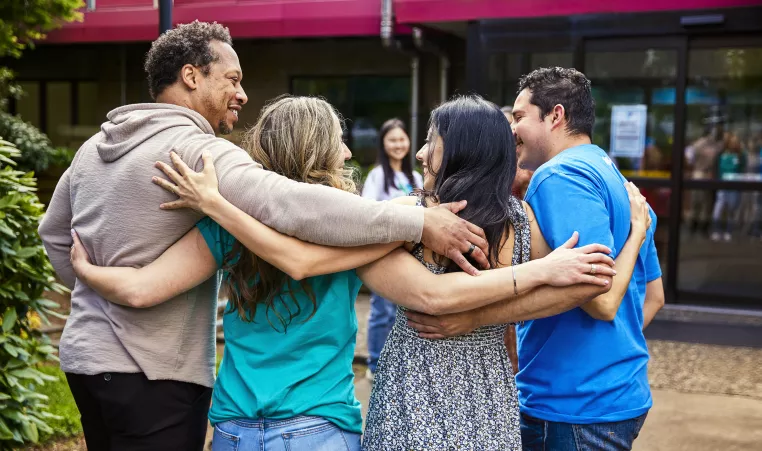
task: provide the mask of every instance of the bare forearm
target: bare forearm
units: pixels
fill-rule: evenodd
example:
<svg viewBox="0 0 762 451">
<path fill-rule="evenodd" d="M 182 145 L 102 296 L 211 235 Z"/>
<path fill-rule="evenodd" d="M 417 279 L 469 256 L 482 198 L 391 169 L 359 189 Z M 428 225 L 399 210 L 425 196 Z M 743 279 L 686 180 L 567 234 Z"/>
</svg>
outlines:
<svg viewBox="0 0 762 451">
<path fill-rule="evenodd" d="M 661 277 L 650 282 L 646 286 L 646 297 L 644 301 L 643 312 L 644 321 L 643 328 L 644 330 L 650 324 L 658 312 L 664 306 L 665 302 L 663 286 L 663 282 Z"/>
<path fill-rule="evenodd" d="M 198 228 L 193 228 L 152 263 L 139 269 L 128 267 L 103 267 L 95 266 L 81 259 L 75 259 L 75 267 L 79 280 L 89 286 L 105 299 L 117 304 L 140 308 L 150 307 L 159 304 L 191 289 L 211 277 L 217 270 L 216 263 Z"/>
<path fill-rule="evenodd" d="M 594 298 L 580 307 L 591 316 L 596 319 L 607 321 L 612 321 L 616 315 L 629 286 L 634 270 L 635 265 L 644 239 L 644 234 L 637 233 L 630 236 L 615 260 L 616 265 L 617 275 L 613 277 L 611 290 Z"/>
<path fill-rule="evenodd" d="M 151 285 L 140 285 L 149 281 L 141 280 L 139 269 L 128 267 L 101 267 L 92 265 L 88 265 L 78 272 L 80 272 L 79 278 L 81 282 L 90 287 L 103 298 L 113 303 L 126 306 L 137 307 L 141 306 L 137 300 L 141 294 L 137 292 L 140 286 L 145 287 Z"/>
<path fill-rule="evenodd" d="M 379 259 L 401 245 L 401 242 L 346 248 L 330 247 L 304 242 L 271 229 L 242 211 L 220 196 L 204 212 L 230 233 L 248 249 L 261 258 L 285 272 L 291 277 L 297 280 L 318 275 L 327 274 L 353 269 Z"/>
<path fill-rule="evenodd" d="M 473 312 L 477 317 L 477 322 L 480 326 L 484 325 L 501 324 L 537 319 L 553 316 L 565 312 L 581 305 L 598 295 L 609 288 L 593 285 L 582 284 L 569 287 L 559 288 L 545 285 L 525 293 L 521 294 L 517 297 L 488 305 Z"/>
<path fill-rule="evenodd" d="M 476 277 L 461 273 L 450 273 L 437 276 L 431 273 L 413 257 L 406 252 L 399 250 L 380 260 L 359 269 L 358 274 L 365 284 L 373 291 L 399 305 L 421 312 L 433 315 L 440 315 L 471 310 L 488 304 L 515 297 L 511 267 L 485 271 Z M 520 291 L 529 290 L 544 283 L 542 272 L 533 270 L 534 262 L 515 266 L 517 286 Z"/>
<path fill-rule="evenodd" d="M 644 319 L 643 328 L 644 329 L 650 325 L 653 320 L 660 309 L 662 308 L 663 304 L 659 304 L 646 302 L 643 308 L 643 315 Z"/>
</svg>

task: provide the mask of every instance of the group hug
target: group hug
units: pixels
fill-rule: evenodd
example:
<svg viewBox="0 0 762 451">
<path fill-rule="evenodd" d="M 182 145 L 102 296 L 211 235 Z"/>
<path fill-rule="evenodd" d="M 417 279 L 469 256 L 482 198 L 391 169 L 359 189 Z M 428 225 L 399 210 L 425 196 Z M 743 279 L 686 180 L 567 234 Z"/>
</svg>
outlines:
<svg viewBox="0 0 762 451">
<path fill-rule="evenodd" d="M 380 165 L 365 181 L 409 194 L 380 201 L 361 197 L 337 109 L 320 98 L 283 95 L 264 105 L 255 124 L 243 132 L 240 147 L 218 135 L 231 134 L 247 101 L 241 68 L 228 30 L 220 24 L 195 21 L 166 32 L 153 43 L 144 63 L 153 103 L 125 105 L 110 112 L 98 133 L 84 143 L 60 180 L 38 230 L 59 278 L 72 289 L 71 310 L 60 343 L 60 362 L 81 415 L 87 448 L 92 451 L 201 451 L 210 425 L 214 427 L 212 450 L 267 451 L 630 450 L 652 405 L 647 374 L 649 355 L 643 332 L 665 302 L 654 238 L 656 217 L 635 185 L 626 181 L 603 149 L 591 143 L 595 109 L 589 80 L 574 68 L 540 68 L 520 78 L 510 121 L 499 107 L 477 95 L 457 96 L 432 110 L 426 140 L 415 156 L 423 176 L 412 171 L 404 123 L 390 120 L 381 131 Z M 387 339 L 372 362 L 372 391 L 364 424 L 352 366 L 358 326 L 354 303 L 363 284 L 393 307 Z M 224 353 L 216 375 L 216 319 L 220 292 L 228 299 L 223 315 Z M 511 190 L 518 170 L 534 171 L 523 199 Z M 505 340 L 507 328 L 515 328 L 515 362 Z"/>
</svg>

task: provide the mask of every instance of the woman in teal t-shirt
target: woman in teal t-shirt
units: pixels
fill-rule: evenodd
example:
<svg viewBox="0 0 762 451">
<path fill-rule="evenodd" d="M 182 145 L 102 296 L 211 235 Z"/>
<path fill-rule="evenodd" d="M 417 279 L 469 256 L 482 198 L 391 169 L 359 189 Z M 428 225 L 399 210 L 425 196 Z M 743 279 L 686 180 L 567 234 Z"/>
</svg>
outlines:
<svg viewBox="0 0 762 451">
<path fill-rule="evenodd" d="M 347 248 L 333 248 L 306 243 L 276 232 L 242 212 L 219 195 L 211 155 L 204 154 L 204 172 L 195 174 L 173 154 L 172 159 L 183 177 L 171 176 L 179 185 L 172 190 L 182 197 L 181 206 L 196 208 L 208 216 L 154 262 L 142 269 L 93 266 L 76 236 L 71 260 L 78 278 L 111 302 L 134 307 L 151 307 L 172 298 L 223 270 L 223 282 L 230 299 L 222 321 L 226 343 L 209 417 L 215 428 L 213 449 L 316 450 L 359 450 L 362 421 L 359 404 L 354 395 L 352 365 L 357 326 L 354 304 L 362 280 L 376 290 L 389 292 L 388 284 L 405 290 L 405 299 L 398 299 L 399 305 L 424 313 L 441 314 L 464 311 L 515 297 L 514 273 L 522 292 L 544 284 L 566 286 L 582 280 L 603 286 L 604 282 L 586 274 L 591 263 L 600 263 L 599 274 L 611 274 L 609 258 L 598 254 L 604 247 L 562 248 L 551 257 L 520 265 L 482 272 L 478 278 L 460 272 L 436 276 L 396 243 Z M 257 124 L 246 134 L 244 148 L 266 168 L 300 181 L 354 191 L 354 184 L 343 162 L 352 156 L 341 140 L 342 127 L 332 107 L 321 99 L 287 96 L 265 107 Z M 207 339 L 211 342 L 213 331 L 198 331 Z M 391 267 L 399 271 L 393 278 L 386 277 Z"/>
</svg>

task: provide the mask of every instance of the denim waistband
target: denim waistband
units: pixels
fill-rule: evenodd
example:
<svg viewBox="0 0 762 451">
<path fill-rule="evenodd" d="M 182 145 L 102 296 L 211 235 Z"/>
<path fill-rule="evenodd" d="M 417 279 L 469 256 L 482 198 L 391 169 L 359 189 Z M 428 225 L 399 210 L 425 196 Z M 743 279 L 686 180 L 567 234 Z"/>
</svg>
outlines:
<svg viewBox="0 0 762 451">
<path fill-rule="evenodd" d="M 302 415 L 284 419 L 261 418 L 255 419 L 237 419 L 229 420 L 230 422 L 242 427 L 253 428 L 264 428 L 288 426 L 303 423 L 317 423 L 330 422 L 326 419 L 321 417 Z"/>
</svg>

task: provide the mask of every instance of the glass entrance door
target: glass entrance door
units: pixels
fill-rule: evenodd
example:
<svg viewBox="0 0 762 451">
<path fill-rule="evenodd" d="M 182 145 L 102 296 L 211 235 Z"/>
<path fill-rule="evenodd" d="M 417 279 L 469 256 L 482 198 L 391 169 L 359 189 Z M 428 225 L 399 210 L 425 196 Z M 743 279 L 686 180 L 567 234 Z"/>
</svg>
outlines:
<svg viewBox="0 0 762 451">
<path fill-rule="evenodd" d="M 713 303 L 718 298 L 727 299 L 729 305 L 757 304 L 762 296 L 762 161 L 762 39 L 743 38 L 695 39 L 689 42 L 687 65 L 685 146 L 682 153 L 684 187 L 680 234 L 677 288 L 682 297 Z"/>
</svg>

